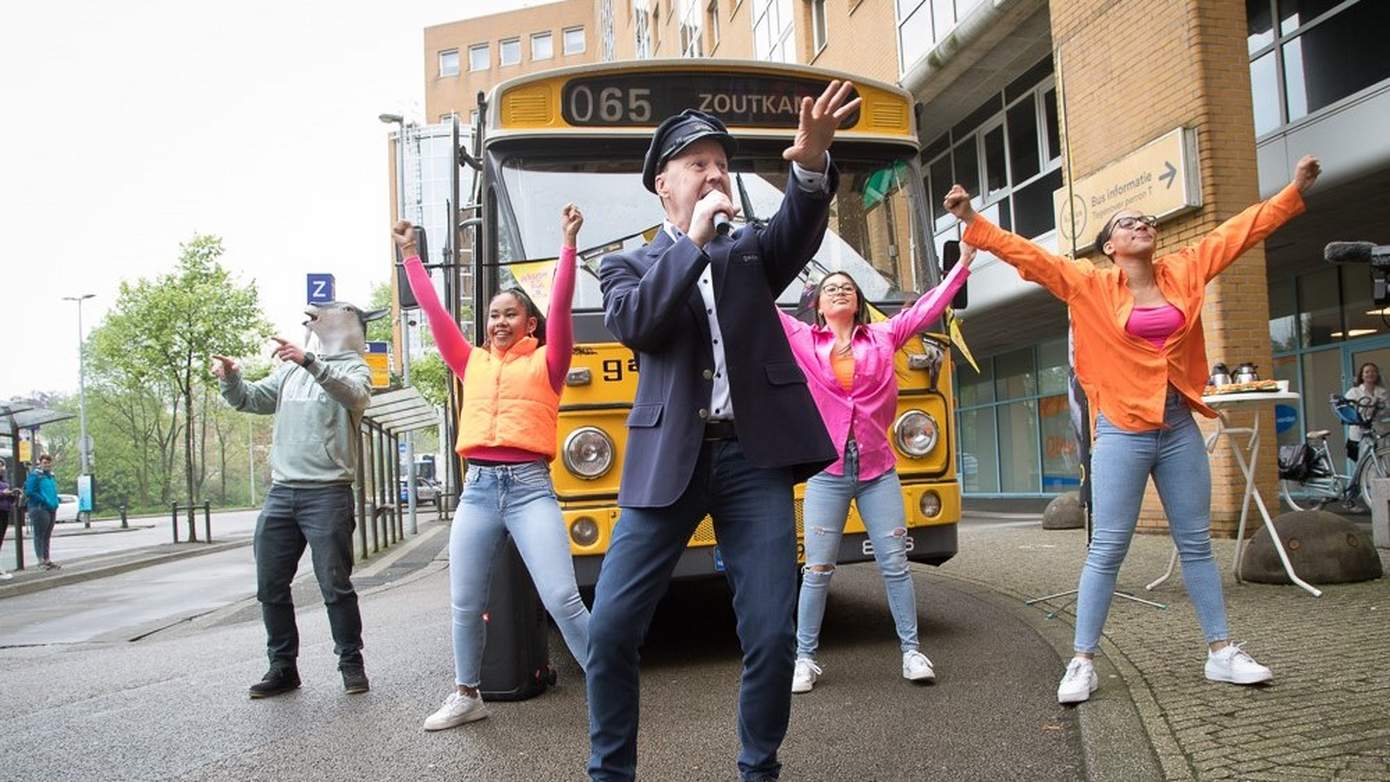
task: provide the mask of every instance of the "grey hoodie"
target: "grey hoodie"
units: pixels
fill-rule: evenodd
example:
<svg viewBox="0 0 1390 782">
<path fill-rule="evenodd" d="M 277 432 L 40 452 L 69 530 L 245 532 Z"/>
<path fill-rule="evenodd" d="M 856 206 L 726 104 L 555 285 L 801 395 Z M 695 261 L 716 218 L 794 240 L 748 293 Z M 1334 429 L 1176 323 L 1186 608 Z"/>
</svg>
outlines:
<svg viewBox="0 0 1390 782">
<path fill-rule="evenodd" d="M 370 370 L 358 353 L 350 351 L 318 357 L 306 367 L 286 362 L 260 382 L 247 383 L 236 373 L 221 380 L 221 392 L 226 401 L 239 411 L 275 415 L 271 461 L 272 482 L 292 487 L 309 488 L 333 484 L 351 484 L 355 478 L 361 417 L 370 400 Z"/>
</svg>

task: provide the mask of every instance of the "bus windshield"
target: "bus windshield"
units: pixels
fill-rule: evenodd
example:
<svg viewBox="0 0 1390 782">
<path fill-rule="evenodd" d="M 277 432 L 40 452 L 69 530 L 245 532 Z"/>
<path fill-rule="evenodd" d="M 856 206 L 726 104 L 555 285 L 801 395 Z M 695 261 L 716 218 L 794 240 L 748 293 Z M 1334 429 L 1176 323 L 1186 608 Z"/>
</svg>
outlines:
<svg viewBox="0 0 1390 782">
<path fill-rule="evenodd" d="M 565 158 L 512 155 L 501 160 L 498 247 L 502 287 L 515 283 L 505 264 L 557 257 L 560 238 L 559 217 L 564 203 L 573 202 L 585 212 L 585 222 L 579 240 L 582 265 L 591 273 L 579 275 L 574 302 L 575 311 L 603 308 L 596 274 L 599 261 L 608 253 L 640 247 L 665 218 L 659 199 L 645 190 L 640 179 L 640 158 Z M 918 240 L 916 199 L 922 197 L 909 159 L 898 157 L 873 158 L 835 157 L 841 180 L 832 206 L 829 227 L 817 253 L 800 278 L 778 296 L 779 304 L 796 305 L 805 285 L 837 270 L 851 273 L 871 302 L 894 303 L 909 300 L 931 284 L 921 276 L 926 265 Z M 735 226 L 751 217 L 765 221 L 777 211 L 790 177 L 790 165 L 780 158 L 781 145 L 763 155 L 744 156 L 745 143 L 731 166 L 734 202 L 746 212 L 735 220 Z"/>
</svg>

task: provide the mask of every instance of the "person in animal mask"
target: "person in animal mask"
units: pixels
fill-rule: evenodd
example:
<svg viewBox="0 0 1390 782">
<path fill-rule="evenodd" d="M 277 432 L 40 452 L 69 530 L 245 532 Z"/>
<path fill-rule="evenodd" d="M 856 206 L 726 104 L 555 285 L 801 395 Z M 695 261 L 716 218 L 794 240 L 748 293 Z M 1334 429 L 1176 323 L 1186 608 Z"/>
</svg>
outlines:
<svg viewBox="0 0 1390 782">
<path fill-rule="evenodd" d="M 385 310 L 366 313 L 348 303 L 332 302 L 308 308 L 306 325 L 319 339 L 322 356 L 277 336 L 274 356 L 283 362 L 267 378 L 253 384 L 243 379 L 238 362 L 226 356 L 213 356 L 212 373 L 219 379 L 223 399 L 240 412 L 275 415 L 271 456 L 272 483 L 257 523 L 254 539 L 258 597 L 267 634 L 268 672 L 248 690 L 251 698 L 273 697 L 301 686 L 297 666 L 299 641 L 290 586 L 307 543 L 328 615 L 343 684 L 348 693 L 365 693 L 369 688 L 362 655 L 362 625 L 357 596 L 350 578 L 353 564 L 354 501 L 351 488 L 357 469 L 357 439 L 362 416 L 370 400 L 370 371 L 362 358 L 366 321 L 385 315 Z"/>
<path fill-rule="evenodd" d="M 486 340 L 480 347 L 471 346 L 441 302 L 420 260 L 412 224 L 401 220 L 393 228 L 393 237 L 405 260 L 410 287 L 427 317 L 442 358 L 464 385 L 456 450 L 469 464 L 451 530 L 449 552 L 455 682 L 443 704 L 422 723 L 425 731 L 443 730 L 489 716 L 479 692 L 486 625 L 483 617 L 493 565 L 505 535 L 511 535 L 547 609 L 581 668 L 586 668 L 590 616 L 579 595 L 565 526 L 548 470 L 557 450 L 558 407 L 573 348 L 571 305 L 575 286 L 576 240 L 584 217 L 574 204 L 566 204 L 560 217 L 563 242 L 545 318 L 522 288 L 503 289 L 489 303 Z"/>
</svg>

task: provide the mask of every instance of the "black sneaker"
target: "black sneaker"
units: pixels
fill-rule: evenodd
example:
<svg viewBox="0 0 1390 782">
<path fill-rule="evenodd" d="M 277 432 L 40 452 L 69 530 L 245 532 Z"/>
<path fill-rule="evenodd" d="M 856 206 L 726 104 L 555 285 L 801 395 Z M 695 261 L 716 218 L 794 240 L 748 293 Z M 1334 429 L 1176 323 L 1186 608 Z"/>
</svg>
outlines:
<svg viewBox="0 0 1390 782">
<path fill-rule="evenodd" d="M 260 682 L 250 686 L 249 694 L 252 699 L 257 699 L 277 696 L 301 687 L 301 682 L 296 668 L 271 667 Z"/>
<path fill-rule="evenodd" d="M 357 694 L 369 692 L 369 680 L 362 665 L 355 666 L 343 666 L 340 670 L 345 690 L 347 694 Z"/>
</svg>

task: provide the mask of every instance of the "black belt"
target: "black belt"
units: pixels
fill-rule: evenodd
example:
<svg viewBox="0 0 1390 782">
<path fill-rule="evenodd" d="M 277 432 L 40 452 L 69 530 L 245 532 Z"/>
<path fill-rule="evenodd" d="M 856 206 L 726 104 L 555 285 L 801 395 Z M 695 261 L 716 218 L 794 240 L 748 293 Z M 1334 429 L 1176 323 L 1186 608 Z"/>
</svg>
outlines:
<svg viewBox="0 0 1390 782">
<path fill-rule="evenodd" d="M 724 440 L 737 439 L 738 437 L 734 422 L 731 420 L 710 420 L 705 423 L 703 440 Z"/>
</svg>

